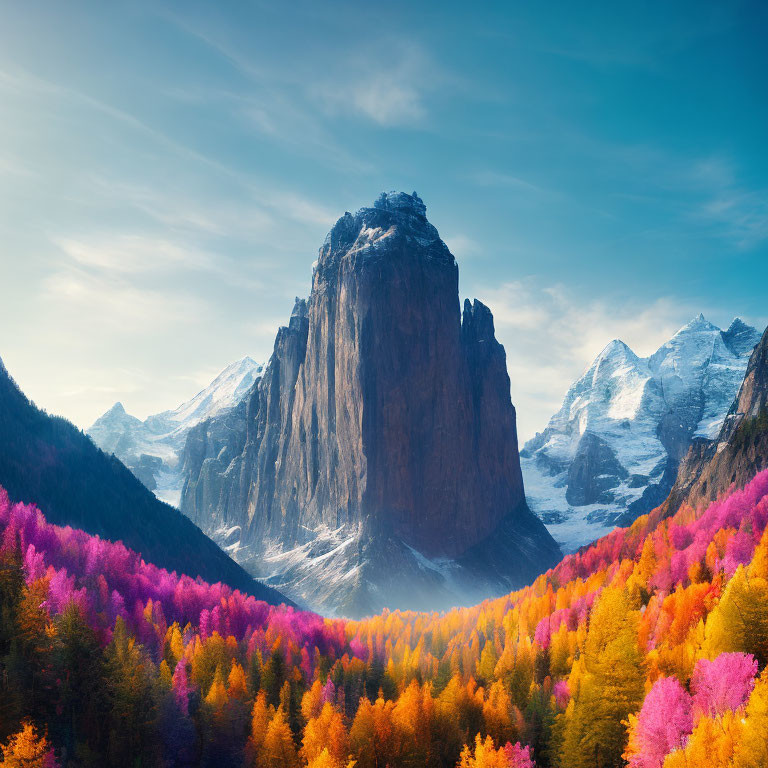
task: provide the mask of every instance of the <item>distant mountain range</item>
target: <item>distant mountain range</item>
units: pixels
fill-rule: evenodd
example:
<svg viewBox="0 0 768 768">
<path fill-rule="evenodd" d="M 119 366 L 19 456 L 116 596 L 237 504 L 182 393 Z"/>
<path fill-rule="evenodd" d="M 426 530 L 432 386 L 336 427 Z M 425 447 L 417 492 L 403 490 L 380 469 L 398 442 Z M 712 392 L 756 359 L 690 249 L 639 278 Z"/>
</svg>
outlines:
<svg viewBox="0 0 768 768">
<path fill-rule="evenodd" d="M 717 435 L 741 384 L 753 349 L 761 337 L 758 331 L 736 318 L 725 332 L 699 314 L 649 357 L 641 359 L 621 340 L 612 341 L 568 391 L 561 409 L 554 415 L 546 429 L 527 442 L 521 453 L 527 500 L 566 553 L 600 537 L 618 524 L 625 525 L 663 502 L 675 482 L 678 467 L 694 439 L 710 440 Z"/>
<path fill-rule="evenodd" d="M 39 409 L 26 398 L 0 362 L 0 485 L 13 500 L 36 504 L 52 524 L 71 526 L 113 541 L 120 541 L 158 566 L 212 582 L 222 582 L 273 604 L 285 603 L 285 598 L 275 590 L 257 582 L 179 511 L 155 498 L 119 460 L 96 447 L 91 439 L 64 418 L 52 416 Z"/>
<path fill-rule="evenodd" d="M 88 429 L 87 433 L 102 450 L 115 455 L 161 500 L 178 507 L 183 483 L 179 461 L 189 430 L 204 420 L 225 412 L 241 402 L 264 367 L 247 356 L 228 366 L 206 387 L 191 399 L 172 410 L 149 416 L 143 421 L 127 413 L 119 401 Z"/>
</svg>

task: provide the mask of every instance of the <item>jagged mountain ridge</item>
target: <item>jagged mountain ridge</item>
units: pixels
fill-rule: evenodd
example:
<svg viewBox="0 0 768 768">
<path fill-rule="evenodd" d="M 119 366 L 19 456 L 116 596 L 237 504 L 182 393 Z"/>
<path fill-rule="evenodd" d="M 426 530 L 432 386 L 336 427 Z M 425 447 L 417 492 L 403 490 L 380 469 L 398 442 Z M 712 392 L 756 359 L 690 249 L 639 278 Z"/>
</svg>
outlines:
<svg viewBox="0 0 768 768">
<path fill-rule="evenodd" d="M 572 551 L 608 532 L 618 523 L 625 525 L 662 502 L 672 488 L 679 464 L 694 438 L 708 439 L 716 435 L 743 378 L 749 356 L 760 334 L 737 317 L 725 332 L 698 315 L 648 358 L 640 358 L 622 341 L 612 340 L 569 390 L 562 405 L 545 430 L 526 443 L 521 455 L 528 502 L 566 552 Z"/>
<path fill-rule="evenodd" d="M 330 614 L 361 615 L 389 607 L 440 608 L 506 591 L 529 580 L 559 559 L 559 550 L 525 502 L 504 348 L 495 339 L 492 314 L 480 301 L 465 302 L 462 314 L 458 296 L 458 268 L 416 194 L 384 193 L 373 206 L 342 217 L 331 230 L 318 256 L 309 300 L 297 300 L 288 326 L 279 330 L 272 357 L 246 401 L 231 412 L 203 422 L 190 431 L 184 452 L 182 510 L 250 569 L 304 603 Z"/>
<path fill-rule="evenodd" d="M 53 524 L 71 526 L 113 541 L 119 540 L 158 566 L 216 583 L 220 581 L 273 604 L 287 601 L 277 591 L 256 581 L 179 511 L 155 498 L 118 459 L 97 448 L 90 438 L 65 419 L 48 415 L 29 401 L 0 362 L 0 485 L 12 499 L 36 504 Z"/>
<path fill-rule="evenodd" d="M 127 413 L 119 401 L 88 429 L 87 433 L 102 450 L 117 456 L 149 490 L 162 500 L 178 507 L 183 483 L 179 461 L 189 430 L 200 422 L 236 407 L 248 393 L 257 377 L 262 373 L 264 367 L 249 357 L 245 357 L 227 366 L 212 382 L 192 398 L 173 409 L 149 416 L 143 421 Z"/>
<path fill-rule="evenodd" d="M 751 355 L 741 387 L 715 439 L 698 438 L 694 441 L 680 466 L 674 487 L 664 505 L 664 514 L 674 514 L 684 501 L 695 509 L 717 499 L 734 488 L 741 489 L 757 474 L 768 467 L 768 327 Z"/>
</svg>

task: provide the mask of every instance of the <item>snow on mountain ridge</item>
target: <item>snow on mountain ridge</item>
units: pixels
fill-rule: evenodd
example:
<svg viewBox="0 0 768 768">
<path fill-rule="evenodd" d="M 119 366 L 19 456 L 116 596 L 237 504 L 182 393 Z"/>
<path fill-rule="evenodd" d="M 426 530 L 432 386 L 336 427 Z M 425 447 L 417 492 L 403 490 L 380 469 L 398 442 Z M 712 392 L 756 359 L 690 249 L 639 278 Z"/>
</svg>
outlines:
<svg viewBox="0 0 768 768">
<path fill-rule="evenodd" d="M 564 551 L 571 551 L 609 531 L 628 510 L 636 516 L 656 505 L 673 480 L 673 472 L 693 437 L 710 438 L 717 434 L 745 372 L 750 352 L 759 339 L 757 331 L 736 318 L 725 332 L 699 314 L 649 357 L 641 358 L 619 339 L 609 343 L 584 373 L 569 389 L 560 410 L 554 415 L 546 429 L 527 442 L 521 454 L 526 493 L 531 508 L 540 516 Z"/>
<path fill-rule="evenodd" d="M 262 365 L 258 364 L 251 358 L 247 356 L 227 366 L 208 386 L 207 386 L 192 398 L 171 411 L 166 411 L 151 418 L 166 419 L 188 428 L 197 423 L 237 404 L 247 392 L 263 369 Z"/>
<path fill-rule="evenodd" d="M 210 384 L 176 408 L 149 416 L 143 421 L 127 413 L 122 403 L 117 402 L 86 431 L 94 441 L 105 452 L 113 453 L 151 490 L 162 500 L 175 506 L 179 504 L 182 481 L 179 464 L 179 457 L 190 429 L 203 421 L 233 408 L 243 399 L 263 370 L 263 365 L 257 363 L 248 356 L 229 364 Z"/>
</svg>

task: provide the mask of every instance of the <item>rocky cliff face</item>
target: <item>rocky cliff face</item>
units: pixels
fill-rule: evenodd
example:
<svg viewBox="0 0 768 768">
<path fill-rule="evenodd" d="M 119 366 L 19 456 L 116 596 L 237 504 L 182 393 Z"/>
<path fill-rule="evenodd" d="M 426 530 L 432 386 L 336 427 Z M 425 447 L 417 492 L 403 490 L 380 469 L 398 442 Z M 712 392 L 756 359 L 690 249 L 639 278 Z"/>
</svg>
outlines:
<svg viewBox="0 0 768 768">
<path fill-rule="evenodd" d="M 720 497 L 733 486 L 741 488 L 759 472 L 768 467 L 768 328 L 751 355 L 743 382 L 715 440 L 700 439 L 694 442 L 680 467 L 675 484 L 664 506 L 664 512 L 672 514 L 685 501 L 694 508 Z"/>
<path fill-rule="evenodd" d="M 693 441 L 716 437 L 745 373 L 750 353 L 759 339 L 759 332 L 737 319 L 724 332 L 699 315 L 648 358 L 640 358 L 619 339 L 608 344 L 582 377 L 572 385 L 559 412 L 553 416 L 547 428 L 524 446 L 522 464 L 529 503 L 565 551 L 572 551 L 608 532 L 618 524 L 625 525 L 663 502 L 675 482 L 678 466 Z"/>
<path fill-rule="evenodd" d="M 458 305 L 458 267 L 415 194 L 384 193 L 373 206 L 340 218 L 321 248 L 308 301 L 297 300 L 289 325 L 279 331 L 271 360 L 242 408 L 221 419 L 206 421 L 190 432 L 184 456 L 183 510 L 252 569 L 300 599 L 326 612 L 361 613 L 387 607 L 441 607 L 514 587 L 556 562 L 559 550 L 525 503 L 504 349 L 496 340 L 490 310 L 478 301 Z M 505 544 L 496 540 L 503 527 Z"/>
</svg>

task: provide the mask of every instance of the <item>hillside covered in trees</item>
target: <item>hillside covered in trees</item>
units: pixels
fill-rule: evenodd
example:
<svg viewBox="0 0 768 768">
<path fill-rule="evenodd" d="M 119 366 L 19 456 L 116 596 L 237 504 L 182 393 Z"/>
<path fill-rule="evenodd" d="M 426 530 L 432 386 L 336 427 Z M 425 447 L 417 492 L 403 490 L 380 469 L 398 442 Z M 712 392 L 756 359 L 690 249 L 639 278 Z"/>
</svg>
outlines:
<svg viewBox="0 0 768 768">
<path fill-rule="evenodd" d="M 195 525 L 176 509 L 160 501 L 113 455 L 108 455 L 95 446 L 91 439 L 66 419 L 45 413 L 26 397 L 0 361 L 0 485 L 13 499 L 38 504 L 51 522 L 74 526 L 95 535 L 121 541 L 158 565 L 212 581 L 222 580 L 276 604 L 287 600 L 279 592 L 253 579 Z"/>
<path fill-rule="evenodd" d="M 288 607 L 274 607 L 226 587 L 162 571 L 119 544 L 48 524 L 39 510 L 0 497 L 0 742 L 5 766 L 241 766 L 334 768 L 400 766 L 458 766 L 464 768 L 548 768 L 725 766 L 742 768 L 768 765 L 768 470 L 743 489 L 696 511 L 684 505 L 672 519 L 648 515 L 564 560 L 529 587 L 497 600 L 443 614 L 389 612 L 363 621 L 330 620 Z"/>
</svg>

